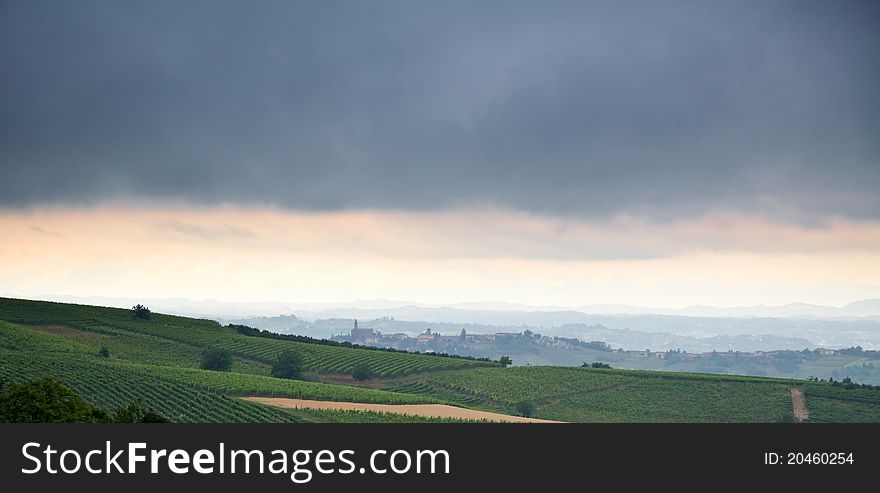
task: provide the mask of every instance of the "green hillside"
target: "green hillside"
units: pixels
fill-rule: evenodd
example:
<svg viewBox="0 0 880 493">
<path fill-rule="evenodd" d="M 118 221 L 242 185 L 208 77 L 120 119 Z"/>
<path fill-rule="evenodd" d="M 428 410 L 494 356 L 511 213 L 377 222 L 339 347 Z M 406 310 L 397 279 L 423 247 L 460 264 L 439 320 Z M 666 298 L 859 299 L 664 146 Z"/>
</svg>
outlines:
<svg viewBox="0 0 880 493">
<path fill-rule="evenodd" d="M 177 366 L 198 366 L 198 356 L 204 347 L 227 349 L 241 359 L 265 366 L 261 369 L 253 364 L 244 372 L 268 374 L 265 365 L 270 364 L 284 351 L 293 350 L 303 358 L 306 371 L 325 374 L 348 373 L 358 364 L 366 364 L 377 376 L 388 377 L 436 370 L 494 366 L 498 364 L 479 360 L 326 345 L 245 336 L 230 328 L 220 326 L 217 322 L 154 313 L 149 321 L 134 320 L 130 310 L 79 305 L 0 298 L 0 319 L 28 326 L 76 329 L 108 336 L 109 341 L 124 340 L 119 346 L 139 345 L 132 358 L 148 363 L 144 358 L 154 358 L 158 361 Z M 81 334 L 64 334 L 81 340 L 89 338 Z M 168 342 L 178 343 L 177 348 L 168 349 Z"/>
<path fill-rule="evenodd" d="M 818 382 L 723 375 L 543 366 L 504 368 L 493 362 L 249 336 L 211 321 L 156 314 L 148 320 L 135 320 L 130 310 L 0 298 L 0 379 L 16 383 L 50 376 L 62 381 L 94 405 L 110 410 L 139 397 L 174 422 L 434 422 L 447 420 L 371 412 L 276 408 L 241 400 L 241 396 L 270 396 L 314 400 L 403 405 L 438 403 L 507 414 L 527 414 L 538 418 L 575 422 L 764 422 L 793 421 L 792 387 L 803 393 L 809 413 L 808 422 L 880 422 L 880 389 Z M 273 360 L 283 351 L 294 351 L 302 357 L 306 381 L 269 377 Z M 201 370 L 202 351 L 207 348 L 225 348 L 235 355 L 230 372 Z M 359 364 L 368 364 L 377 377 L 360 385 L 341 376 Z M 347 385 L 323 383 L 330 379 Z M 105 347 L 110 356 L 98 354 Z"/>
<path fill-rule="evenodd" d="M 679 374 L 659 372 L 556 367 L 518 367 L 509 369 L 485 369 L 462 373 L 450 373 L 426 377 L 415 383 L 392 388 L 402 392 L 410 391 L 505 412 L 515 412 L 522 402 L 532 403 L 537 417 L 564 421 L 587 422 L 768 422 L 784 420 L 792 414 L 790 391 L 793 381 L 698 374 Z"/>
</svg>

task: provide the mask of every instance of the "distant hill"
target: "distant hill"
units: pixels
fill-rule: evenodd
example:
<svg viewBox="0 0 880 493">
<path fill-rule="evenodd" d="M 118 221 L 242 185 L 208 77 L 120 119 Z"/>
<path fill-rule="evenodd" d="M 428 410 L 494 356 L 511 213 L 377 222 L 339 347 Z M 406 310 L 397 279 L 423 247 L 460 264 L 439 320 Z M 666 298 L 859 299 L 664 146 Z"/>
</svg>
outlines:
<svg viewBox="0 0 880 493">
<path fill-rule="evenodd" d="M 360 348 L 249 335 L 213 321 L 155 313 L 136 320 L 133 310 L 0 298 L 0 380 L 19 382 L 49 377 L 59 379 L 95 406 L 111 409 L 137 398 L 174 422 L 432 422 L 448 420 L 369 411 L 373 404 L 403 405 L 437 403 L 503 414 L 527 413 L 535 418 L 590 422 L 772 422 L 793 420 L 792 394 L 804 395 L 810 421 L 855 421 L 880 422 L 880 388 L 830 382 L 689 373 L 550 366 L 501 367 L 498 363 L 440 356 Z M 286 409 L 243 400 L 241 396 L 265 396 L 316 401 L 358 402 L 368 411 L 343 411 L 320 409 Z M 301 381 L 271 377 L 273 362 L 286 351 L 300 354 L 304 373 Z M 228 350 L 232 365 L 225 371 L 201 369 L 203 351 Z M 354 380 L 352 371 L 360 366 L 369 370 L 363 381 Z M 718 355 L 719 365 L 728 358 Z"/>
<path fill-rule="evenodd" d="M 487 312 L 505 316 L 527 312 L 550 314 L 611 315 L 657 315 L 734 318 L 791 317 L 832 318 L 868 317 L 880 318 L 880 299 L 856 301 L 840 307 L 801 303 L 795 303 L 779 306 L 768 306 L 764 305 L 725 307 L 696 305 L 678 309 L 637 306 L 622 304 L 587 304 L 576 306 L 539 306 L 516 303 L 491 301 L 439 304 L 421 303 L 409 301 L 380 299 L 337 302 L 312 303 L 268 301 L 234 302 L 213 300 L 196 300 L 181 298 L 163 298 L 143 299 L 89 296 L 45 295 L 37 298 L 44 300 L 125 308 L 137 303 L 145 303 L 167 313 L 203 317 L 237 319 L 295 314 L 305 319 L 330 318 L 354 318 L 357 311 L 367 313 L 363 318 L 386 315 L 404 319 L 408 317 L 393 314 L 422 313 L 418 320 L 434 321 L 424 313 L 452 314 L 462 312 Z M 489 322 L 484 323 L 501 324 L 518 324 L 523 323 L 496 320 Z M 441 321 L 459 321 L 458 317 Z M 467 322 L 479 322 L 476 320 L 463 320 Z M 578 323 L 570 320 L 562 323 Z"/>
<path fill-rule="evenodd" d="M 238 323 L 280 332 L 300 333 L 323 338 L 348 333 L 355 318 L 370 326 L 388 332 L 403 332 L 412 335 L 431 329 L 445 333 L 458 333 L 463 329 L 475 333 L 516 332 L 528 329 L 547 335 L 597 340 L 628 349 L 682 349 L 691 351 L 728 350 L 744 351 L 823 347 L 851 347 L 880 348 L 880 318 L 833 319 L 761 317 L 697 317 L 674 315 L 599 315 L 574 312 L 503 312 L 434 308 L 405 307 L 391 310 L 339 309 L 276 317 L 261 317 L 241 319 L 218 319 L 226 323 Z"/>
</svg>

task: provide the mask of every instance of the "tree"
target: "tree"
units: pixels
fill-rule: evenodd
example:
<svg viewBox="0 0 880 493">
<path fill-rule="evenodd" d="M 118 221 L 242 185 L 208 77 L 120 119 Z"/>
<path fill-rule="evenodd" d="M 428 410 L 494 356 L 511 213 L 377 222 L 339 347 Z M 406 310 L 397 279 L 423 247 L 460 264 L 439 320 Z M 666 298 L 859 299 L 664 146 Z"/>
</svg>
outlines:
<svg viewBox="0 0 880 493">
<path fill-rule="evenodd" d="M 141 304 L 138 304 L 134 306 L 133 305 L 132 309 L 134 313 L 134 320 L 150 320 L 151 312 L 149 308 Z"/>
<path fill-rule="evenodd" d="M 271 375 L 274 377 L 290 379 L 297 379 L 301 378 L 303 362 L 299 354 L 293 351 L 288 350 L 280 354 L 277 359 L 271 370 Z"/>
<path fill-rule="evenodd" d="M 519 415 L 525 417 L 532 417 L 535 411 L 535 407 L 533 403 L 528 401 L 522 401 L 517 404 L 516 408 Z"/>
<path fill-rule="evenodd" d="M 94 423 L 107 421 L 107 416 L 104 411 L 91 405 L 71 389 L 58 380 L 48 378 L 20 384 L 9 384 L 0 395 L 0 422 L 79 423 Z"/>
<path fill-rule="evenodd" d="M 232 357 L 229 351 L 221 348 L 209 348 L 203 351 L 201 368 L 208 370 L 221 371 L 230 371 L 232 364 Z"/>
<path fill-rule="evenodd" d="M 144 403 L 142 399 L 136 399 L 121 407 L 114 412 L 112 416 L 112 421 L 118 423 L 167 423 L 168 420 L 153 410 Z"/>
<path fill-rule="evenodd" d="M 503 366 L 506 367 L 512 365 L 512 359 L 508 356 L 503 356 L 499 359 L 499 363 Z"/>
<path fill-rule="evenodd" d="M 356 381 L 364 381 L 372 379 L 374 375 L 372 370 L 368 364 L 364 363 L 359 363 L 354 366 L 351 375 Z"/>
<path fill-rule="evenodd" d="M 98 356 L 104 358 L 109 358 L 110 354 L 109 350 L 106 346 L 102 346 L 98 352 Z"/>
<path fill-rule="evenodd" d="M 588 363 L 584 362 L 581 367 L 593 368 L 598 369 L 609 369 L 612 367 L 608 364 L 599 362 Z"/>
</svg>

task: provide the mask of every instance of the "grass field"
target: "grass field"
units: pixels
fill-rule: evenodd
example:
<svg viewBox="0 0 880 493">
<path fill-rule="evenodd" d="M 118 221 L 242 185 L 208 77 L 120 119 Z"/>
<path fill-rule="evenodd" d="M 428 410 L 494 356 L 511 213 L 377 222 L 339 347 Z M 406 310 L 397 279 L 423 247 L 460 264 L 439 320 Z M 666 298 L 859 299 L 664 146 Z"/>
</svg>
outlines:
<svg viewBox="0 0 880 493">
<path fill-rule="evenodd" d="M 803 390 L 811 422 L 880 422 L 880 388 L 853 388 L 821 382 L 705 374 L 540 366 L 504 368 L 492 362 L 271 339 L 244 335 L 211 321 L 156 314 L 148 321 L 134 320 L 129 310 L 4 299 L 0 298 L 0 379 L 17 382 L 46 377 L 59 378 L 93 404 L 110 410 L 139 397 L 174 422 L 436 422 L 445 420 L 369 412 L 278 409 L 237 399 L 241 396 L 267 396 L 377 404 L 442 403 L 507 414 L 527 413 L 537 418 L 575 422 L 763 422 L 792 421 L 791 387 Z M 344 373 L 358 363 L 369 364 L 377 376 L 367 387 L 269 377 L 270 365 L 277 353 L 291 349 L 302 356 L 307 371 L 316 376 Z M 227 348 L 236 355 L 230 372 L 219 372 L 199 369 L 203 349 L 210 347 Z M 97 354 L 102 347 L 109 349 L 109 358 Z"/>
</svg>

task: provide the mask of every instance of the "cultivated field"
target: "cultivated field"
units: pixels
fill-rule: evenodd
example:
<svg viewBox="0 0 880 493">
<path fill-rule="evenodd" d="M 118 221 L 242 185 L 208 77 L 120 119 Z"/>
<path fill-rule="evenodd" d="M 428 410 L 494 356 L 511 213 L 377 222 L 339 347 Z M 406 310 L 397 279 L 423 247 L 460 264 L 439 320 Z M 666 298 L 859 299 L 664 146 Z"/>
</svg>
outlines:
<svg viewBox="0 0 880 493">
<path fill-rule="evenodd" d="M 808 381 L 702 374 L 544 366 L 504 368 L 494 362 L 275 339 L 246 335 L 212 321 L 156 314 L 149 320 L 135 320 L 129 310 L 0 298 L 0 380 L 19 382 L 46 377 L 58 378 L 96 406 L 112 409 L 139 397 L 173 422 L 436 422 L 488 419 L 500 415 L 569 422 L 792 422 L 804 417 L 806 422 L 880 422 L 880 389 Z M 300 354 L 305 372 L 300 380 L 270 377 L 271 364 L 284 350 Z M 200 369 L 203 350 L 222 347 L 234 354 L 229 372 Z M 358 365 L 367 365 L 375 374 L 369 382 L 358 383 L 342 376 Z M 291 399 L 299 405 L 292 408 L 264 405 L 269 401 L 242 397 Z M 434 413 L 413 413 L 418 409 L 434 409 Z"/>
</svg>

